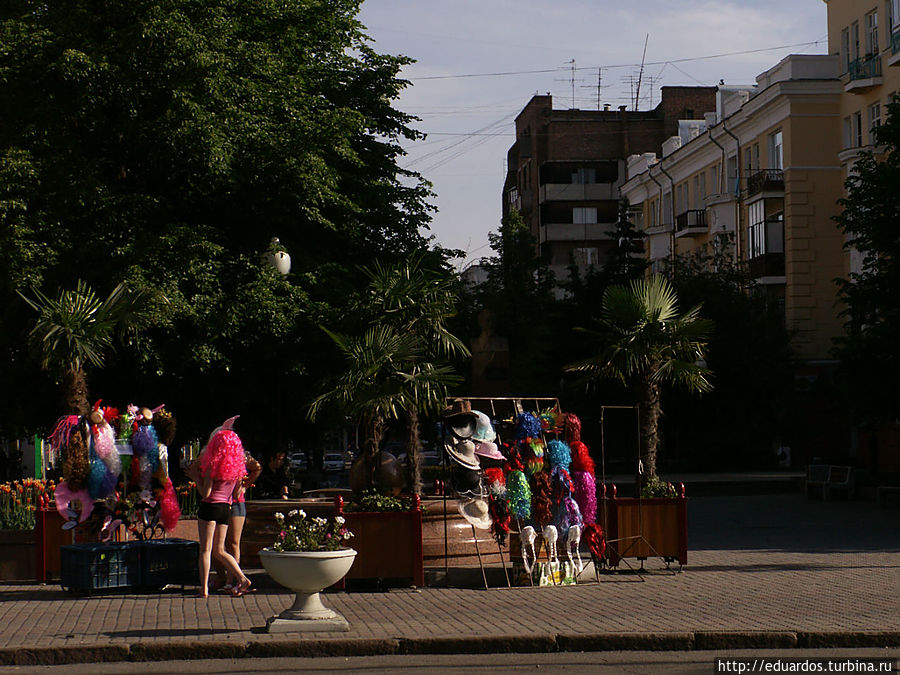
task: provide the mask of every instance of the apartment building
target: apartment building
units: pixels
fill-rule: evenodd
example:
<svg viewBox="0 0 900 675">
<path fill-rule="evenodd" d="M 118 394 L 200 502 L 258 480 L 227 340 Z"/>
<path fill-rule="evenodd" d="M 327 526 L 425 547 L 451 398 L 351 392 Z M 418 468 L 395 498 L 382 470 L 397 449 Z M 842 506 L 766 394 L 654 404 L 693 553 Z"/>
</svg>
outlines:
<svg viewBox="0 0 900 675">
<path fill-rule="evenodd" d="M 627 161 L 627 179 L 620 191 L 633 207 L 635 219 L 648 236 L 647 254 L 653 269 L 700 250 L 724 252 L 748 264 L 757 292 L 764 292 L 782 306 L 797 358 L 802 362 L 797 371 L 813 377 L 831 364 L 832 341 L 841 331 L 834 279 L 844 274 L 846 257 L 842 249 L 843 238 L 832 219 L 837 212 L 843 177 L 838 159 L 842 86 L 838 76 L 838 57 L 826 55 L 791 55 L 757 77 L 755 85 L 718 87 L 714 109 L 704 116 L 703 124 L 681 122 L 678 134 L 666 140 L 660 158 L 653 154 L 632 155 Z"/>
<path fill-rule="evenodd" d="M 572 261 L 583 273 L 591 266 L 601 266 L 612 246 L 619 205 L 619 189 L 625 178 L 625 159 L 632 154 L 659 151 L 664 140 L 677 132 L 679 119 L 699 119 L 715 102 L 715 87 L 662 87 L 661 103 L 652 111 L 629 111 L 623 106 L 616 110 L 554 110 L 551 95 L 535 95 L 516 117 L 516 141 L 508 151 L 506 179 L 503 190 L 503 216 L 514 209 L 519 211 L 537 242 L 538 251 L 549 263 L 558 280 L 566 279 Z"/>
</svg>

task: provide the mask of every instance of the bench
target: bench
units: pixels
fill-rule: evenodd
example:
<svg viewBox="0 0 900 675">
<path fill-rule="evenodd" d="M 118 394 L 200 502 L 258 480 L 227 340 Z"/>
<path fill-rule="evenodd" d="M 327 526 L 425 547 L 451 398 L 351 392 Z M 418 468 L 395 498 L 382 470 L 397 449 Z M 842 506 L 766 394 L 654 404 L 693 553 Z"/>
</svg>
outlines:
<svg viewBox="0 0 900 675">
<path fill-rule="evenodd" d="M 835 493 L 846 495 L 846 499 L 852 499 L 855 492 L 855 482 L 852 467 L 847 466 L 819 464 L 821 465 L 808 465 L 806 487 L 808 497 L 819 496 L 824 500 L 831 500 Z"/>
<path fill-rule="evenodd" d="M 890 498 L 893 497 L 900 504 L 900 486 L 879 486 L 877 490 L 877 501 L 880 506 L 886 506 Z"/>
</svg>

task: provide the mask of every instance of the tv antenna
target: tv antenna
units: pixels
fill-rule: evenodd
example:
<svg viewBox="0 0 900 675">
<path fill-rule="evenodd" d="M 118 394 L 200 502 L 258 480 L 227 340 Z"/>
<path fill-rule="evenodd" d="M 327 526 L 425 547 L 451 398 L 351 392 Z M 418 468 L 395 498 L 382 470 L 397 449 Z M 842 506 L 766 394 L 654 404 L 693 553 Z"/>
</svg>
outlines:
<svg viewBox="0 0 900 675">
<path fill-rule="evenodd" d="M 601 110 L 601 99 L 602 77 L 602 67 L 598 67 L 597 80 L 596 85 L 584 85 L 583 88 L 596 89 L 596 93 L 597 111 Z"/>
<path fill-rule="evenodd" d="M 570 82 L 571 90 L 571 109 L 577 109 L 576 104 L 575 90 L 576 76 L 576 61 L 574 58 L 567 62 L 570 68 L 570 76 L 566 80 Z"/>
<path fill-rule="evenodd" d="M 640 99 L 640 92 L 641 82 L 643 75 L 646 55 L 647 45 L 649 38 L 649 34 L 647 34 L 645 38 L 645 42 L 643 50 L 642 59 L 637 81 L 634 103 L 634 110 L 638 110 L 638 103 Z"/>
</svg>

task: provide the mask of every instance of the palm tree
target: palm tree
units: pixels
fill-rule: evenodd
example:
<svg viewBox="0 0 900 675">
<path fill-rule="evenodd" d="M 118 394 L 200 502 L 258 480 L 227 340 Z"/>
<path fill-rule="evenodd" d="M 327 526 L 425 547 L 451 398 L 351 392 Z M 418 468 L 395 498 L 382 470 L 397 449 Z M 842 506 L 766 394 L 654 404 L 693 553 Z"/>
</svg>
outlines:
<svg viewBox="0 0 900 675">
<path fill-rule="evenodd" d="M 326 331 L 345 356 L 347 363 L 345 371 L 338 377 L 332 388 L 314 399 L 309 406 L 309 418 L 314 420 L 326 404 L 337 403 L 345 411 L 361 420 L 365 431 L 363 457 L 368 488 L 377 484 L 381 440 L 387 423 L 402 419 L 410 409 L 420 410 L 423 401 L 442 399 L 447 387 L 459 380 L 449 367 L 435 365 L 427 360 L 417 336 L 410 333 L 399 333 L 390 325 L 371 326 L 362 336 L 346 336 Z"/>
<path fill-rule="evenodd" d="M 713 389 L 708 377 L 712 373 L 703 364 L 706 354 L 706 339 L 712 328 L 712 322 L 699 316 L 699 305 L 679 315 L 677 294 L 666 278 L 656 275 L 648 279 L 633 280 L 628 287 L 612 286 L 604 292 L 600 324 L 606 331 L 599 333 L 590 331 L 601 338 L 601 352 L 591 358 L 565 366 L 566 371 L 584 373 L 590 381 L 600 379 L 616 379 L 631 389 L 637 401 L 640 420 L 640 455 L 644 470 L 639 479 L 642 486 L 656 479 L 656 466 L 658 443 L 658 425 L 661 412 L 660 385 L 671 383 L 683 385 L 691 392 L 702 393 Z"/>
<path fill-rule="evenodd" d="M 450 332 L 445 322 L 455 314 L 456 294 L 452 279 L 447 275 L 425 268 L 423 256 L 415 254 L 404 261 L 386 266 L 377 262 L 363 271 L 369 278 L 367 305 L 372 311 L 372 325 L 391 325 L 398 333 L 411 336 L 421 349 L 423 358 L 416 358 L 405 365 L 410 374 L 426 375 L 423 369 L 451 373 L 448 362 L 452 358 L 470 356 L 470 352 L 464 342 Z M 447 395 L 447 386 L 416 389 L 416 396 L 406 399 L 404 405 L 408 429 L 407 453 L 411 463 L 413 490 L 417 495 L 422 493 L 419 420 L 419 415 L 435 412 L 441 408 Z"/>
<path fill-rule="evenodd" d="M 86 366 L 102 368 L 117 339 L 134 333 L 141 328 L 147 316 L 144 309 L 147 293 L 143 291 L 130 291 L 121 283 L 102 301 L 86 282 L 79 280 L 74 291 L 60 289 L 55 299 L 33 288 L 34 298 L 18 293 L 39 315 L 28 336 L 39 352 L 41 366 L 46 370 L 62 376 L 62 402 L 66 413 L 88 414 L 89 410 Z"/>
</svg>

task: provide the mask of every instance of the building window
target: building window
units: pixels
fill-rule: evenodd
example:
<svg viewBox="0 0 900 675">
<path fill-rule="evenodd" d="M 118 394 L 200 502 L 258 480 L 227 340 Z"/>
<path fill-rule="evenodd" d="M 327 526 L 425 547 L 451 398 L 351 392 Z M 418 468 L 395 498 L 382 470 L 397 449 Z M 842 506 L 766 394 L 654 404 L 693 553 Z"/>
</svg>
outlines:
<svg viewBox="0 0 900 675">
<path fill-rule="evenodd" d="M 877 102 L 869 106 L 868 112 L 869 118 L 869 143 L 875 145 L 875 129 L 881 125 L 880 104 Z"/>
<path fill-rule="evenodd" d="M 738 193 L 740 188 L 739 185 L 737 155 L 733 155 L 727 158 L 726 169 L 726 174 L 727 180 L 726 191 Z"/>
<path fill-rule="evenodd" d="M 877 55 L 879 52 L 878 29 L 878 12 L 875 10 L 865 15 L 865 40 L 866 56 Z"/>
<path fill-rule="evenodd" d="M 597 207 L 578 207 L 573 209 L 573 224 L 597 224 Z"/>
<path fill-rule="evenodd" d="M 784 166 L 783 161 L 783 135 L 781 130 L 779 130 L 774 133 L 769 135 L 769 168 L 781 170 Z"/>
<path fill-rule="evenodd" d="M 579 168 L 572 172 L 571 179 L 572 184 L 592 184 L 596 183 L 596 168 Z"/>
<path fill-rule="evenodd" d="M 854 22 L 851 24 L 850 35 L 851 62 L 860 58 L 860 39 L 859 22 Z"/>
<path fill-rule="evenodd" d="M 719 182 L 719 169 L 718 165 L 714 165 L 710 171 L 710 182 L 711 188 L 717 195 L 720 191 Z"/>
<path fill-rule="evenodd" d="M 748 259 L 753 259 L 766 254 L 784 252 L 783 213 L 775 213 L 766 218 L 766 206 L 767 200 L 760 200 L 749 205 L 748 210 Z"/>
<path fill-rule="evenodd" d="M 846 149 L 854 147 L 853 145 L 852 118 L 848 116 L 843 119 L 843 148 Z"/>
<path fill-rule="evenodd" d="M 890 18 L 891 33 L 897 32 L 900 28 L 900 0 L 889 0 L 888 3 Z"/>
<path fill-rule="evenodd" d="M 662 205 L 660 216 L 660 225 L 672 225 L 671 219 L 672 219 L 672 192 L 667 192 L 663 194 Z"/>
<path fill-rule="evenodd" d="M 853 121 L 852 123 L 853 129 L 852 128 L 854 144 L 853 147 L 862 147 L 863 143 L 863 124 L 861 111 L 855 112 L 852 117 Z"/>
<path fill-rule="evenodd" d="M 598 263 L 598 249 L 594 247 L 587 247 L 583 248 L 575 248 L 573 252 L 574 260 L 577 265 L 582 268 L 597 265 Z"/>
</svg>

